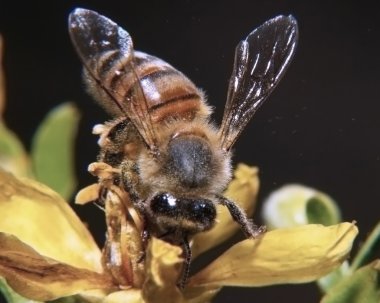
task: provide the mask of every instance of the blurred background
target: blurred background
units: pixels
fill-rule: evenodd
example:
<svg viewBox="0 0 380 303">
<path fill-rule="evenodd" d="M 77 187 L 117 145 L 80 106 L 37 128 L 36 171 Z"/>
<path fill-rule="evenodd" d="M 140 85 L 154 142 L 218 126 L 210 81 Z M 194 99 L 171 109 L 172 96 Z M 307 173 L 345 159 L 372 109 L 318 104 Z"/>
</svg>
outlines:
<svg viewBox="0 0 380 303">
<path fill-rule="evenodd" d="M 331 195 L 338 203 L 346 221 L 356 220 L 361 231 L 356 246 L 379 220 L 380 182 L 380 78 L 380 25 L 376 8 L 368 1 L 258 1 L 254 0 L 214 1 L 179 0 L 175 1 L 61 1 L 51 2 L 35 1 L 24 4 L 3 0 L 0 9 L 0 30 L 5 42 L 4 62 L 7 85 L 7 105 L 5 116 L 8 126 L 18 134 L 27 147 L 40 121 L 52 107 L 69 100 L 75 102 L 82 114 L 76 149 L 76 168 L 79 181 L 78 189 L 96 181 L 87 172 L 87 165 L 95 160 L 98 150 L 95 137 L 90 133 L 94 124 L 103 122 L 109 118 L 84 91 L 81 78 L 81 64 L 70 42 L 67 30 L 67 16 L 75 6 L 93 9 L 109 17 L 127 29 L 134 40 L 135 48 L 164 59 L 183 72 L 208 94 L 209 101 L 215 108 L 215 119 L 220 122 L 226 97 L 228 81 L 232 68 L 235 47 L 248 33 L 268 19 L 280 14 L 293 14 L 300 24 L 299 43 L 294 60 L 285 76 L 272 95 L 255 116 L 236 145 L 234 161 L 260 167 L 261 188 L 258 209 L 254 219 L 260 223 L 260 203 L 270 192 L 284 184 L 295 182 L 314 187 Z M 217 297 L 215 302 L 230 302 L 234 299 L 240 302 L 274 302 L 279 299 L 294 302 L 317 302 L 320 295 L 315 284 L 278 286 L 254 289 L 226 288 Z M 96 234 L 98 243 L 102 243 L 104 230 L 103 215 L 94 205 L 75 208 Z"/>
</svg>

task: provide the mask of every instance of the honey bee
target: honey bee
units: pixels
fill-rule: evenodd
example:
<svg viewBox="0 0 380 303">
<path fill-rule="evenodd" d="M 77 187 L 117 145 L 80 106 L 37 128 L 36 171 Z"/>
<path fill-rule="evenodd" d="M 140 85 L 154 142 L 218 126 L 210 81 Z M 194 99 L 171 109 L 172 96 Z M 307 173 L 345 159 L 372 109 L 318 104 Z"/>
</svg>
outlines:
<svg viewBox="0 0 380 303">
<path fill-rule="evenodd" d="M 109 19 L 91 10 L 79 8 L 70 13 L 69 30 L 72 41 L 84 65 L 84 78 L 89 92 L 114 118 L 101 133 L 101 149 L 98 161 L 113 168 L 111 183 L 127 192 L 135 210 L 143 220 L 145 235 L 158 237 L 182 248 L 184 260 L 183 269 L 177 285 L 183 289 L 188 278 L 191 255 L 190 239 L 194 234 L 211 229 L 215 223 L 217 204 L 227 207 L 232 217 L 240 226 L 246 237 L 256 239 L 265 229 L 254 224 L 237 204 L 221 195 L 231 178 L 231 148 L 256 111 L 268 97 L 284 74 L 294 54 L 298 37 L 297 21 L 291 16 L 280 16 L 273 18 L 254 30 L 236 46 L 234 67 L 229 85 L 227 100 L 221 126 L 217 127 L 210 119 L 211 107 L 207 104 L 204 94 L 184 75 L 169 64 L 159 58 L 134 50 L 131 37 L 125 30 Z M 108 190 L 104 184 L 103 192 Z"/>
</svg>

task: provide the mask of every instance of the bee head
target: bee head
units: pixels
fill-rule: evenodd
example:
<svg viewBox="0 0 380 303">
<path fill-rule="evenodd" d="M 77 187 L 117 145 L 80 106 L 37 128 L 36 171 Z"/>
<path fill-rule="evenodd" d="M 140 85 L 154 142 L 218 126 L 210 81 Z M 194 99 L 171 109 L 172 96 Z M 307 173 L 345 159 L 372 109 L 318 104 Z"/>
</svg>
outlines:
<svg viewBox="0 0 380 303">
<path fill-rule="evenodd" d="M 170 230 L 176 230 L 178 228 L 186 233 L 191 234 L 207 230 L 213 226 L 216 216 L 216 209 L 214 204 L 211 200 L 200 198 L 176 197 L 168 193 L 159 193 L 150 200 L 148 215 L 152 218 L 149 218 L 149 222 L 154 222 L 163 229 L 164 232 Z"/>
</svg>

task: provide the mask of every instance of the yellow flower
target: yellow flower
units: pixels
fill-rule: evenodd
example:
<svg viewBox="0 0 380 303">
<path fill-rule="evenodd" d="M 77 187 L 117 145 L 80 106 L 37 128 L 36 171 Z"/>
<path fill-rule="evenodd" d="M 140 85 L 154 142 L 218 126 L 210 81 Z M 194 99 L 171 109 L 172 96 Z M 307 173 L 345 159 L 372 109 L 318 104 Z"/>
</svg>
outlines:
<svg viewBox="0 0 380 303">
<path fill-rule="evenodd" d="M 343 223 L 327 227 L 319 225 L 308 225 L 271 231 L 266 233 L 259 239 L 248 239 L 234 245 L 205 268 L 191 277 L 187 286 L 181 291 L 175 286 L 182 262 L 181 249 L 155 238 L 150 240 L 146 249 L 144 267 L 139 266 L 139 262 L 132 263 L 135 256 L 120 255 L 124 258 L 131 258 L 133 284 L 119 286 L 102 260 L 102 253 L 85 227 L 64 200 L 47 187 L 28 179 L 18 179 L 7 173 L 0 171 L 0 274 L 16 292 L 30 299 L 44 301 L 72 295 L 79 295 L 92 302 L 209 302 L 222 286 L 248 286 L 252 287 L 283 283 L 301 283 L 315 280 L 338 267 L 348 255 L 351 249 L 352 243 L 358 232 L 356 226 L 350 223 Z M 225 194 L 236 201 L 251 214 L 258 189 L 257 169 L 243 165 L 239 165 L 234 177 Z M 193 255 L 197 256 L 231 236 L 238 228 L 225 209 L 221 208 L 218 215 L 218 223 L 212 230 L 195 236 L 192 242 Z M 134 252 L 139 246 L 127 241 L 127 252 Z M 127 229 L 123 230 L 127 235 L 125 239 L 133 239 L 134 231 Z M 121 268 L 119 274 L 125 273 Z"/>
</svg>

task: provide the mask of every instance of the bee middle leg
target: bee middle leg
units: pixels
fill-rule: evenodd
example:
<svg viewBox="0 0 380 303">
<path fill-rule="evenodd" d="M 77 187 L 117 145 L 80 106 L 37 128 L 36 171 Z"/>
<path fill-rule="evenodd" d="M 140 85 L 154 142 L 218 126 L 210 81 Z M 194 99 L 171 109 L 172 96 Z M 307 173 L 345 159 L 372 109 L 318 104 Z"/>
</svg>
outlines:
<svg viewBox="0 0 380 303">
<path fill-rule="evenodd" d="M 136 201 L 138 198 L 138 189 L 140 184 L 140 180 L 137 169 L 137 165 L 136 165 L 135 161 L 129 160 L 124 160 L 121 165 L 121 181 L 124 188 L 128 193 L 133 201 Z"/>
<path fill-rule="evenodd" d="M 230 213 L 232 217 L 240 226 L 243 232 L 247 238 L 256 238 L 266 231 L 266 227 L 264 226 L 258 226 L 253 223 L 252 220 L 248 219 L 246 214 L 243 209 L 234 202 L 230 200 L 223 196 L 217 196 L 218 200 L 221 205 L 226 206 Z"/>
</svg>

